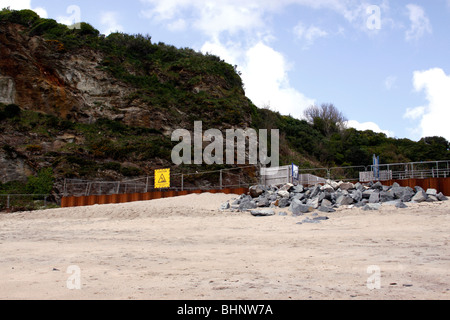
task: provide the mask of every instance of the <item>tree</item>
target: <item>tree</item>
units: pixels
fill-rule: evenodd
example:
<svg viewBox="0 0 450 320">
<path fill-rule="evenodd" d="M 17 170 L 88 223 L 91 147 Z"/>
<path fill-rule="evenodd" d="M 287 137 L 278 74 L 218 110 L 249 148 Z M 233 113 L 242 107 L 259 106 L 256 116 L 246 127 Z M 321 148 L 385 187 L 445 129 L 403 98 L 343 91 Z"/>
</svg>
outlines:
<svg viewBox="0 0 450 320">
<path fill-rule="evenodd" d="M 333 104 L 322 104 L 320 107 L 315 105 L 310 106 L 304 111 L 304 115 L 307 121 L 311 124 L 317 129 L 321 131 L 325 136 L 329 136 L 334 133 L 342 131 L 345 127 L 345 123 L 347 120 L 343 113 L 336 108 Z"/>
</svg>

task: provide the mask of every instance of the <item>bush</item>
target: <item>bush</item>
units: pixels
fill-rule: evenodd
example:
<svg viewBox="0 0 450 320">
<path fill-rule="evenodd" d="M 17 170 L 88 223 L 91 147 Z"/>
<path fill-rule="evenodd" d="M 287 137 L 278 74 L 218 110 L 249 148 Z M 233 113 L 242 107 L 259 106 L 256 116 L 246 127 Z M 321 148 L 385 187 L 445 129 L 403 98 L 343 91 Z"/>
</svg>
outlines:
<svg viewBox="0 0 450 320">
<path fill-rule="evenodd" d="M 14 23 L 22 24 L 23 25 L 28 26 L 30 25 L 39 19 L 39 15 L 37 14 L 32 10 L 19 10 L 21 11 L 11 10 L 7 8 L 6 8 L 1 11 L 0 12 L 0 20 L 5 20 Z"/>
<path fill-rule="evenodd" d="M 26 187 L 27 193 L 32 194 L 40 194 L 45 195 L 50 194 L 53 188 L 54 179 L 53 172 L 52 168 L 47 168 L 39 171 L 37 176 L 32 176 L 28 177 L 28 181 Z"/>
</svg>

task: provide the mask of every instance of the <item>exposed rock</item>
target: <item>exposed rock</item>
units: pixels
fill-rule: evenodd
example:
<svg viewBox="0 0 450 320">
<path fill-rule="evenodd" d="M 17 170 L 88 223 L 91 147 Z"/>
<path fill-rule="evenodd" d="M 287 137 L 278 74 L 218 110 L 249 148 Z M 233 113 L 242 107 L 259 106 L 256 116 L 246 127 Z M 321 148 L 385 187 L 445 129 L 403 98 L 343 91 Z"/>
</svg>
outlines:
<svg viewBox="0 0 450 320">
<path fill-rule="evenodd" d="M 363 197 L 363 192 L 362 194 L 361 190 L 358 189 L 354 191 L 351 195 L 351 196 L 355 202 L 357 202 L 361 201 Z"/>
<path fill-rule="evenodd" d="M 249 193 L 252 198 L 256 198 L 260 196 L 264 191 L 263 187 L 258 185 L 256 186 L 251 186 L 249 189 Z"/>
<path fill-rule="evenodd" d="M 417 189 L 418 191 L 411 199 L 411 201 L 418 202 L 420 202 L 419 203 L 427 200 L 427 195 L 423 190 L 423 189 L 419 187 L 421 189 Z"/>
<path fill-rule="evenodd" d="M 320 188 L 320 190 L 326 192 L 330 193 L 335 191 L 335 190 L 330 184 L 326 184 Z"/>
<path fill-rule="evenodd" d="M 336 204 L 340 206 L 346 205 L 350 205 L 354 203 L 354 202 L 353 198 L 347 195 L 342 195 L 336 200 Z"/>
<path fill-rule="evenodd" d="M 429 189 L 428 196 L 422 188 L 416 187 L 417 193 L 411 187 L 402 187 L 395 183 L 392 187 L 384 186 L 378 182 L 371 186 L 359 184 L 355 184 L 352 189 L 346 190 L 332 188 L 329 180 L 322 188 L 320 185 L 306 188 L 302 186 L 291 186 L 287 184 L 267 187 L 259 186 L 263 192 L 256 198 L 243 194 L 238 199 L 234 199 L 231 208 L 237 208 L 242 211 L 266 206 L 282 208 L 288 207 L 294 216 L 301 215 L 315 211 L 329 213 L 335 212 L 334 207 L 343 206 L 363 208 L 363 210 L 379 210 L 382 206 L 395 206 L 398 208 L 407 208 L 406 203 L 410 201 L 418 202 L 429 201 L 444 201 L 448 199 L 441 193 L 433 195 L 434 191 Z M 346 183 L 340 182 L 339 186 L 349 187 Z M 255 191 L 258 188 L 250 188 Z M 281 188 L 290 190 L 281 190 Z M 331 189 L 335 190 L 330 193 Z"/>
<path fill-rule="evenodd" d="M 395 206 L 397 206 L 395 207 L 401 209 L 405 208 L 407 208 L 409 207 L 402 202 L 398 202 Z"/>
<path fill-rule="evenodd" d="M 275 211 L 274 210 L 266 209 L 261 209 L 257 210 L 252 210 L 250 211 L 251 215 L 256 216 L 271 216 L 275 215 Z"/>
<path fill-rule="evenodd" d="M 379 195 L 379 201 L 382 202 L 393 201 L 395 198 L 394 193 L 390 191 L 381 191 Z"/>
<path fill-rule="evenodd" d="M 225 202 L 227 203 L 223 203 L 220 208 L 221 211 L 230 209 L 231 206 L 229 202 Z"/>
<path fill-rule="evenodd" d="M 278 195 L 285 198 L 289 198 L 290 195 L 288 191 L 284 190 L 279 190 L 278 193 Z"/>
<path fill-rule="evenodd" d="M 290 204 L 290 202 L 288 198 L 283 198 L 279 200 L 278 207 L 281 208 L 285 208 L 289 206 Z"/>
<path fill-rule="evenodd" d="M 240 204 L 239 206 L 239 210 L 243 211 L 244 210 L 253 209 L 257 208 L 256 202 L 252 200 L 253 201 L 246 201 Z"/>
<path fill-rule="evenodd" d="M 364 212 L 365 211 L 374 210 L 379 210 L 381 208 L 381 204 L 379 203 L 369 203 L 367 204 L 363 207 Z"/>
<path fill-rule="evenodd" d="M 369 203 L 378 203 L 380 200 L 380 193 L 377 191 L 376 191 L 372 193 L 369 198 Z"/>
<path fill-rule="evenodd" d="M 297 214 L 302 214 L 314 211 L 314 208 L 304 204 L 298 200 L 296 199 L 294 199 L 291 204 L 289 208 L 289 209 L 294 215 Z"/>
<path fill-rule="evenodd" d="M 438 195 L 437 193 L 437 197 L 439 201 L 446 201 L 449 199 L 444 195 L 443 195 L 441 191 Z"/>
<path fill-rule="evenodd" d="M 332 207 L 333 203 L 329 200 L 327 199 L 323 199 L 321 203 L 321 206 L 324 207 Z"/>
<path fill-rule="evenodd" d="M 354 184 L 352 183 L 345 182 L 341 184 L 340 187 L 341 190 L 348 190 L 346 191 L 353 189 L 354 189 Z"/>
<path fill-rule="evenodd" d="M 303 185 L 296 185 L 298 186 L 294 186 L 291 191 L 294 193 L 300 193 L 304 192 L 304 188 Z"/>
<path fill-rule="evenodd" d="M 332 208 L 327 206 L 322 205 L 319 207 L 319 211 L 322 212 L 328 213 L 335 212 L 336 210 Z"/>
<path fill-rule="evenodd" d="M 315 209 L 317 209 L 319 206 L 319 197 L 317 196 L 315 197 L 307 200 L 306 205 L 307 205 L 314 208 Z"/>
</svg>

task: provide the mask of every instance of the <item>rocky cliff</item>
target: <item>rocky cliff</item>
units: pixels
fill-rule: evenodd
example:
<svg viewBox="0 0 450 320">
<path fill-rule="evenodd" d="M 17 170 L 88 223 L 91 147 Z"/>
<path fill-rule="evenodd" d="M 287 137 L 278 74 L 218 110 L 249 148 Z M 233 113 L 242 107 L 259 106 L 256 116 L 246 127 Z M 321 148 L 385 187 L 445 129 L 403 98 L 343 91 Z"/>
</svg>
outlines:
<svg viewBox="0 0 450 320">
<path fill-rule="evenodd" d="M 87 24 L 82 24 L 83 30 L 72 30 L 49 19 L 42 19 L 34 14 L 24 11 L 16 12 L 3 10 L 0 16 L 0 104 L 20 106 L 20 116 L 7 117 L 1 121 L 0 175 L 2 183 L 16 180 L 25 181 L 27 177 L 45 167 L 53 167 L 57 178 L 72 177 L 119 179 L 132 175 L 150 173 L 153 166 L 170 165 L 170 133 L 177 128 L 193 129 L 193 121 L 201 120 L 211 127 L 222 129 L 238 126 L 245 127 L 250 125 L 252 104 L 245 96 L 241 80 L 232 67 L 216 57 L 195 52 L 190 49 L 179 49 L 160 43 L 154 45 L 149 37 L 114 34 L 105 38 Z"/>
</svg>

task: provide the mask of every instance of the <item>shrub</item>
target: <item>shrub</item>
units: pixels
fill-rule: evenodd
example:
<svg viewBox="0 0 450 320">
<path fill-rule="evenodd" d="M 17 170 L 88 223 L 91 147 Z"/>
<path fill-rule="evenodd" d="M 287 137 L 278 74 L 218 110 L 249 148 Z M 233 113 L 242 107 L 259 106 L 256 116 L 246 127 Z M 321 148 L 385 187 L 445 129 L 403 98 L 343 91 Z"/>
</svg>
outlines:
<svg viewBox="0 0 450 320">
<path fill-rule="evenodd" d="M 32 176 L 28 177 L 28 181 L 26 185 L 26 189 L 27 193 L 34 194 L 41 194 L 43 195 L 50 194 L 53 188 L 54 179 L 53 172 L 52 168 L 47 168 L 39 171 L 37 176 Z"/>
<path fill-rule="evenodd" d="M 34 12 L 33 10 L 28 10 L 28 9 L 17 11 L 6 8 L 1 11 L 0 12 L 0 20 L 5 20 L 14 23 L 22 24 L 23 25 L 28 26 L 35 22 L 35 21 L 39 19 L 39 15 Z"/>
</svg>

